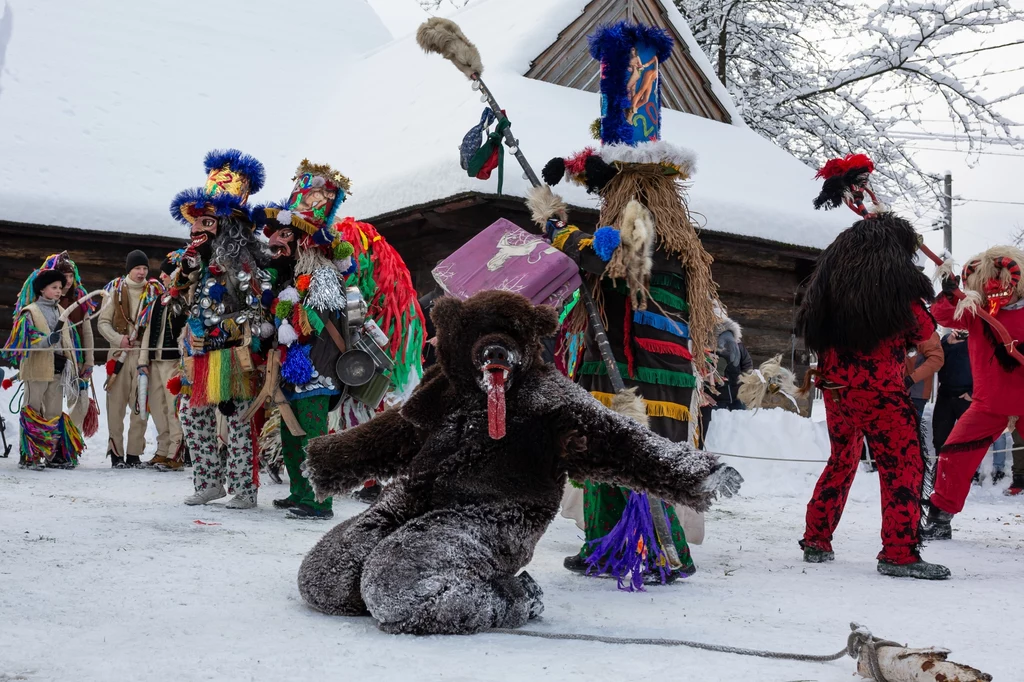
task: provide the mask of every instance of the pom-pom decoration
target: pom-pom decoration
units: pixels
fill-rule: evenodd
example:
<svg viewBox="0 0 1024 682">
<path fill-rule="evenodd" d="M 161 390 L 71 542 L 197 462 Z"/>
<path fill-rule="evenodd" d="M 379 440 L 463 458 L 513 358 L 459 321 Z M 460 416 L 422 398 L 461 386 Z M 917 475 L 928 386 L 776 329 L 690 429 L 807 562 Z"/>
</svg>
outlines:
<svg viewBox="0 0 1024 682">
<path fill-rule="evenodd" d="M 221 302 L 226 292 L 226 287 L 218 282 L 211 286 L 208 293 L 209 297 L 214 301 Z"/>
<path fill-rule="evenodd" d="M 349 258 L 354 252 L 354 247 L 349 241 L 338 241 L 334 246 L 334 252 L 333 256 L 334 260 L 343 260 Z"/>
<path fill-rule="evenodd" d="M 12 380 L 8 378 L 5 378 L 0 385 L 2 389 L 6 390 L 11 388 L 13 384 Z"/>
<path fill-rule="evenodd" d="M 286 287 L 278 296 L 279 301 L 285 301 L 293 304 L 300 302 L 302 297 L 298 289 L 294 287 Z"/>
<path fill-rule="evenodd" d="M 298 340 L 298 334 L 287 319 L 286 319 L 281 322 L 281 324 L 278 330 L 278 341 L 280 345 L 289 346 Z"/>
<path fill-rule="evenodd" d="M 274 325 L 268 321 L 265 321 L 260 325 L 259 336 L 264 339 L 269 338 L 273 335 L 276 330 Z"/>
<path fill-rule="evenodd" d="M 294 305 L 291 301 L 283 300 L 278 300 L 274 307 L 274 316 L 280 321 L 287 320 L 291 315 Z"/>
<path fill-rule="evenodd" d="M 296 345 L 291 347 L 281 367 L 281 376 L 285 381 L 294 385 L 304 385 L 312 379 L 314 368 L 309 356 L 310 350 L 309 346 Z"/>
<path fill-rule="evenodd" d="M 166 388 L 172 395 L 176 396 L 181 393 L 182 385 L 182 380 L 180 376 L 173 376 L 167 381 Z"/>
<path fill-rule="evenodd" d="M 548 161 L 543 168 L 541 174 L 546 184 L 552 186 L 557 185 L 563 179 L 566 169 L 566 160 L 560 157 L 555 157 Z"/>
<path fill-rule="evenodd" d="M 280 224 L 284 225 L 291 226 L 292 212 L 288 210 L 282 210 L 277 213 L 276 219 Z"/>
<path fill-rule="evenodd" d="M 621 236 L 619 230 L 611 226 L 605 226 L 598 229 L 594 234 L 592 246 L 594 251 L 602 261 L 606 262 L 610 261 L 621 242 Z"/>
<path fill-rule="evenodd" d="M 298 277 L 296 281 L 296 288 L 298 292 L 304 294 L 309 290 L 310 284 L 312 277 L 308 274 L 303 274 Z"/>
</svg>

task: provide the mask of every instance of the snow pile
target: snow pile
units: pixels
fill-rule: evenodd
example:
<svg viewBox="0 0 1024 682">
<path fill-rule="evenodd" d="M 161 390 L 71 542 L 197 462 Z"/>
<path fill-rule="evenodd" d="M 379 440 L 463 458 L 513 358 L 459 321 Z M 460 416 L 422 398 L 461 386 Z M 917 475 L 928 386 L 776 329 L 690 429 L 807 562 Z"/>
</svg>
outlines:
<svg viewBox="0 0 1024 682">
<path fill-rule="evenodd" d="M 318 113 L 319 120 L 310 126 L 303 145 L 348 170 L 353 179 L 353 193 L 345 208 L 357 216 L 373 217 L 468 192 L 496 193 L 497 172 L 487 182 L 471 178 L 459 167 L 457 147 L 468 129 L 478 122 L 484 103 L 454 66 L 437 55 L 425 55 L 410 35 L 367 55 L 364 62 L 344 75 L 333 101 Z M 819 190 L 813 170 L 742 125 L 729 125 L 665 109 L 662 130 L 664 140 L 697 152 L 697 170 L 689 190 L 690 206 L 699 222 L 709 230 L 816 247 L 826 246 L 838 231 L 853 223 L 853 214 L 814 212 L 810 203 Z M 588 128 L 600 112 L 599 95 L 525 78 L 531 64 L 585 8 L 587 0 L 476 0 L 451 16 L 478 47 L 485 67 L 483 78 L 507 113 L 524 153 L 537 172 L 551 157 L 566 156 L 594 143 Z M 529 186 L 513 156 L 506 154 L 503 193 L 523 198 Z M 556 188 L 571 205 L 596 208 L 596 200 L 579 187 L 562 183 Z M 690 34 L 677 11 L 669 2 L 667 13 L 685 40 Z M 689 48 L 714 83 L 713 73 L 697 46 Z M 712 89 L 730 107 L 728 96 L 719 84 Z"/>
<path fill-rule="evenodd" d="M 203 184 L 203 156 L 213 148 L 237 147 L 266 164 L 268 198 L 278 199 L 289 191 L 295 166 L 305 156 L 316 157 L 320 145 L 298 146 L 297 135 L 307 116 L 333 89 L 336 77 L 361 53 L 388 42 L 392 37 L 365 0 L 336 0 L 311 6 L 267 0 L 182 0 L 156 2 L 25 0 L 0 1 L 0 150 L 0 216 L 2 220 L 131 233 L 185 235 L 166 210 L 177 191 Z"/>
<path fill-rule="evenodd" d="M 274 682 L 302 676 L 353 679 L 470 682 L 486 680 L 652 678 L 685 669 L 687 679 L 849 681 L 854 669 L 852 660 L 820 664 L 755 659 L 687 649 L 664 649 L 481 635 L 470 637 L 400 637 L 381 634 L 367 618 L 328 617 L 304 606 L 295 580 L 302 557 L 333 524 L 290 520 L 269 505 L 288 488 L 264 482 L 257 510 L 228 511 L 223 500 L 203 507 L 186 507 L 180 502 L 192 490 L 189 473 L 110 469 L 103 457 L 106 433 L 104 420 L 77 470 L 36 472 L 17 469 L 17 450 L 0 468 L 0 680 L 104 682 L 111 679 L 150 681 L 248 680 Z M 740 496 L 717 504 L 707 516 L 707 539 L 692 551 L 699 570 L 693 577 L 637 595 L 617 591 L 612 580 L 581 578 L 562 569 L 562 558 L 580 550 L 580 533 L 569 519 L 558 518 L 542 539 L 528 570 L 543 588 L 546 611 L 527 628 L 547 632 L 673 638 L 813 654 L 833 653 L 844 645 L 850 620 L 866 624 L 880 637 L 953 649 L 956 657 L 1003 679 L 1016 679 L 1015 652 L 1004 636 L 1024 627 L 1022 610 L 1010 608 L 1024 567 L 1024 521 L 1019 501 L 996 495 L 993 487 L 973 491 L 966 510 L 955 520 L 956 540 L 927 546 L 925 557 L 951 566 L 954 579 L 942 584 L 883 578 L 875 572 L 879 525 L 878 477 L 860 471 L 835 542 L 837 561 L 828 565 L 803 565 L 797 543 L 803 531 L 803 510 L 819 465 L 731 460 L 748 478 Z M 716 414 L 708 438 L 713 449 L 765 457 L 824 457 L 821 425 L 778 409 Z M 0 409 L 7 418 L 9 442 L 17 442 L 17 419 L 7 411 L 12 391 L 0 391 Z M 335 501 L 336 523 L 366 508 L 350 499 Z M 935 604 L 956 615 L 955 626 L 937 624 Z"/>
</svg>

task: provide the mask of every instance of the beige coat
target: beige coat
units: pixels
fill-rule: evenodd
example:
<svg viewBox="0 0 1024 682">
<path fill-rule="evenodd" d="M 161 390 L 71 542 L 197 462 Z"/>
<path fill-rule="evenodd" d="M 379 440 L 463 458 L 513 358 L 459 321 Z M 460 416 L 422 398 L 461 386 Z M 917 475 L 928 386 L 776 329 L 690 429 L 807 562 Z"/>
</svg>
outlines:
<svg viewBox="0 0 1024 682">
<path fill-rule="evenodd" d="M 19 379 L 24 382 L 37 381 L 52 382 L 55 374 L 54 352 L 43 352 L 35 351 L 27 354 L 27 358 L 22 361 L 19 366 Z M 36 303 L 26 306 L 20 314 L 31 316 L 31 322 L 35 328 L 46 336 L 50 334 L 51 330 L 42 311 Z M 61 342 L 63 354 L 77 372 L 77 362 L 70 328 L 66 323 L 61 332 Z M 63 314 L 64 309 L 57 305 L 58 314 Z"/>
<path fill-rule="evenodd" d="M 122 340 L 130 336 L 135 329 L 135 323 L 137 319 L 143 295 L 151 284 L 148 280 L 138 285 L 125 277 L 121 286 L 126 287 L 125 298 L 129 307 L 127 321 L 118 318 L 125 313 L 119 308 L 117 290 L 112 291 L 110 296 L 106 299 L 99 315 L 97 326 L 100 333 L 110 345 L 108 360 L 116 358 L 123 349 L 121 348 Z M 138 366 L 140 353 L 136 350 L 129 354 L 125 361 L 125 366 L 131 368 L 133 373 Z M 142 340 L 137 339 L 136 348 Z M 119 331 L 118 327 L 125 329 L 125 332 Z"/>
</svg>

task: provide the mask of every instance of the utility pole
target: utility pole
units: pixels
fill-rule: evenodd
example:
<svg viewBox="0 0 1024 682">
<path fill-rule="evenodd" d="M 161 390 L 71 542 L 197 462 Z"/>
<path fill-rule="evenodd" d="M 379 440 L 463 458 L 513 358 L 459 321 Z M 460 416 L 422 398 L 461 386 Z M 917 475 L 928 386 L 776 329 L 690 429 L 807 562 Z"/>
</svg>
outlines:
<svg viewBox="0 0 1024 682">
<path fill-rule="evenodd" d="M 947 171 L 944 177 L 945 218 L 943 229 L 944 235 L 944 248 L 948 253 L 952 254 L 952 209 L 953 205 L 952 184 L 952 177 L 951 172 Z"/>
</svg>

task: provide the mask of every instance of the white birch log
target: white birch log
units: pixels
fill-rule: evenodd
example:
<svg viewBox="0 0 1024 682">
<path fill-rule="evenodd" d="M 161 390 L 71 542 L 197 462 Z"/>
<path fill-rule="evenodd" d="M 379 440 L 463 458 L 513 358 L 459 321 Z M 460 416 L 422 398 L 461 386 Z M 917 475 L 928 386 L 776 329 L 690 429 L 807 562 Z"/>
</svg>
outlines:
<svg viewBox="0 0 1024 682">
<path fill-rule="evenodd" d="M 928 649 L 915 649 L 892 646 L 883 646 L 876 649 L 880 671 L 889 682 L 989 682 L 993 679 L 991 675 L 966 665 L 953 662 L 947 660 L 948 650 L 932 648 Z M 858 675 L 872 680 L 871 667 L 868 661 L 869 652 L 866 647 L 861 652 L 858 662 Z"/>
</svg>

